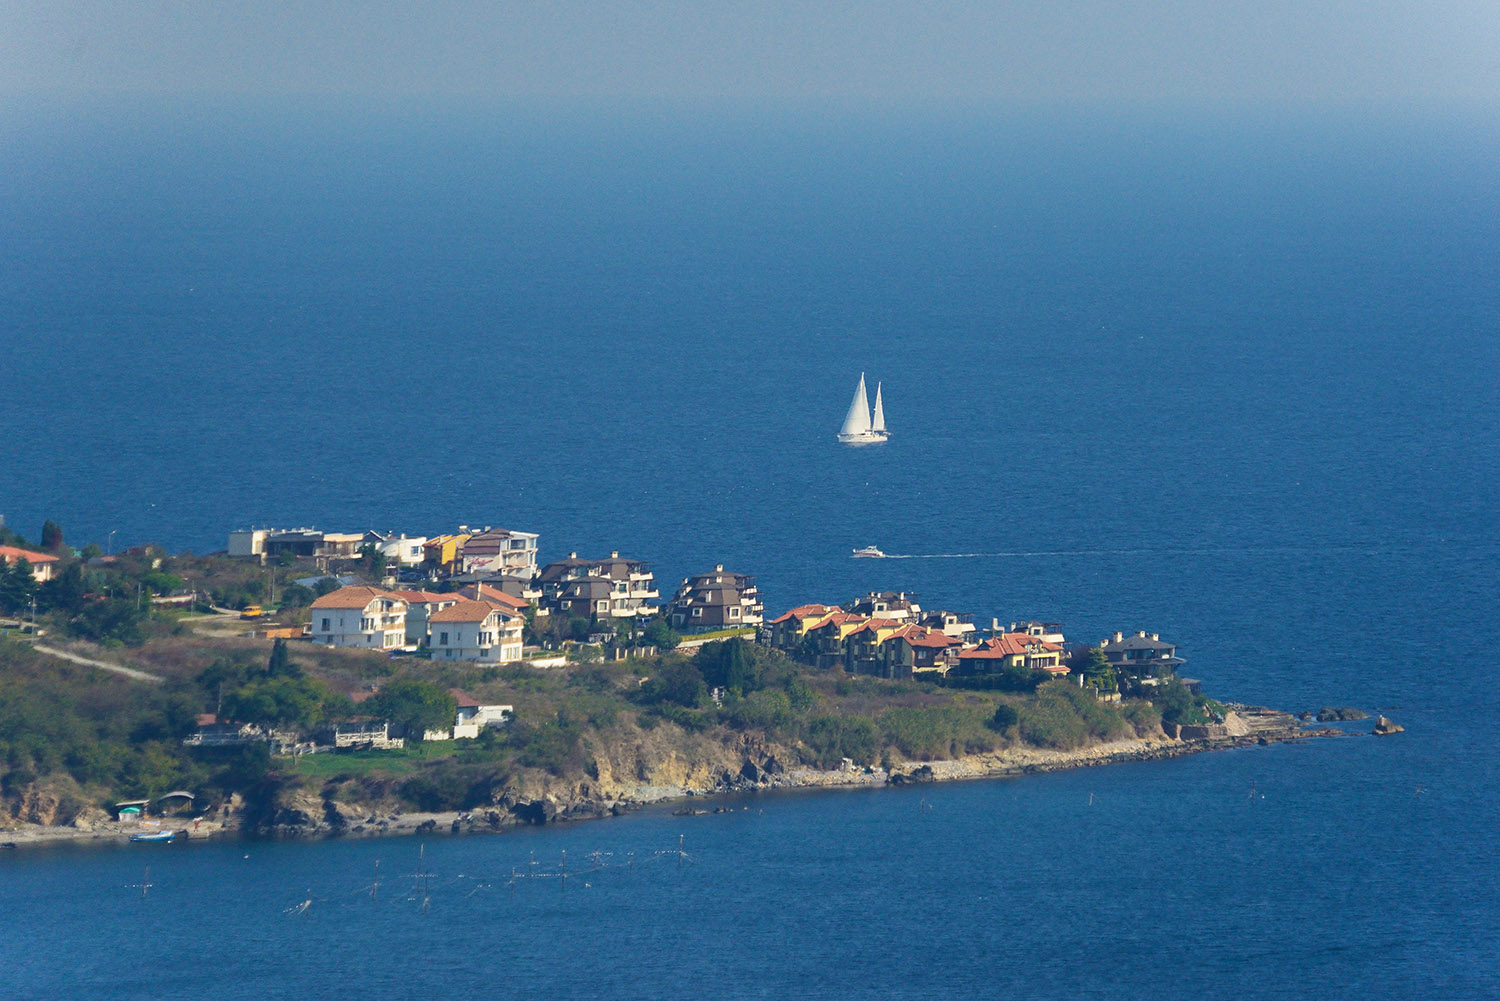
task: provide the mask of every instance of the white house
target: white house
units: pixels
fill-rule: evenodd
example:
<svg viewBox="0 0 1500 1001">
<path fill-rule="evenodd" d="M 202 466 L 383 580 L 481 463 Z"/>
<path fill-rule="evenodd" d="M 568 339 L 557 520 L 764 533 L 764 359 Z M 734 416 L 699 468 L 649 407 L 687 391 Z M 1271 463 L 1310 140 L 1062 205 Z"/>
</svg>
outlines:
<svg viewBox="0 0 1500 1001">
<path fill-rule="evenodd" d="M 477 699 L 457 689 L 450 689 L 450 694 L 455 698 L 457 705 L 455 723 L 451 731 L 427 731 L 424 735 L 425 740 L 476 739 L 483 727 L 504 725 L 513 709 L 513 705 L 483 704 Z"/>
<path fill-rule="evenodd" d="M 522 660 L 524 618 L 520 615 L 484 602 L 465 599 L 451 606 L 432 613 L 428 620 L 429 643 L 434 660 L 460 660 L 496 663 L 516 662 Z"/>
<path fill-rule="evenodd" d="M 427 643 L 430 626 L 429 619 L 433 613 L 452 606 L 464 598 L 458 593 L 435 593 L 422 590 L 397 590 L 392 593 L 407 601 L 406 630 L 406 644 L 413 646 L 421 646 Z"/>
<path fill-rule="evenodd" d="M 386 558 L 387 565 L 392 567 L 409 568 L 421 565 L 425 557 L 425 548 L 428 538 L 424 536 L 410 537 L 404 534 L 384 533 L 369 531 L 364 534 L 364 544 L 371 545 Z"/>
<path fill-rule="evenodd" d="M 465 573 L 479 571 L 498 574 L 512 572 L 520 572 L 528 576 L 535 574 L 539 535 L 534 533 L 491 528 L 474 534 L 463 544 L 460 570 Z M 460 526 L 460 533 L 466 533 L 469 526 Z"/>
<path fill-rule="evenodd" d="M 401 647 L 406 643 L 406 600 L 393 593 L 369 586 L 352 586 L 341 588 L 315 600 L 311 607 L 310 638 L 315 642 L 333 646 L 385 649 Z"/>
</svg>

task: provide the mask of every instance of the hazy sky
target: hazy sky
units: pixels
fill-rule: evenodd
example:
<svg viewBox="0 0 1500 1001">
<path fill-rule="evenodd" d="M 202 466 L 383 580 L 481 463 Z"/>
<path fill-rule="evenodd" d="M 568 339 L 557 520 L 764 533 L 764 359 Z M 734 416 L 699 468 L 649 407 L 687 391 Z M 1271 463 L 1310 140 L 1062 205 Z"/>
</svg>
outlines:
<svg viewBox="0 0 1500 1001">
<path fill-rule="evenodd" d="M 455 94 L 531 98 L 841 98 L 912 101 L 1095 102 L 1182 100 L 1319 103 L 1494 102 L 1500 93 L 1500 0 L 1141 0 L 1125 3 L 1037 0 L 1033 2 L 682 2 L 605 3 L 321 2 L 0 0 L 0 93 L 9 96 L 147 94 Z"/>
</svg>

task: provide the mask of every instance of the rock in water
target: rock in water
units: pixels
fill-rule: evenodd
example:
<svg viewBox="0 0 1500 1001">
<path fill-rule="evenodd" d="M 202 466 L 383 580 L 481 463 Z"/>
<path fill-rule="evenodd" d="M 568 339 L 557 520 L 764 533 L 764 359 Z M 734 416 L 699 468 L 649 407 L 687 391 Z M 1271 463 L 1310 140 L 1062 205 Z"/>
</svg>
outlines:
<svg viewBox="0 0 1500 1001">
<path fill-rule="evenodd" d="M 1404 732 L 1404 727 L 1390 720 L 1381 714 L 1378 718 L 1373 731 L 1374 735 L 1388 735 L 1401 732 Z"/>
<path fill-rule="evenodd" d="M 1366 719 L 1368 715 L 1361 710 L 1347 707 L 1335 708 L 1324 706 L 1316 715 L 1316 721 L 1321 722 L 1346 721 L 1354 721 Z"/>
</svg>

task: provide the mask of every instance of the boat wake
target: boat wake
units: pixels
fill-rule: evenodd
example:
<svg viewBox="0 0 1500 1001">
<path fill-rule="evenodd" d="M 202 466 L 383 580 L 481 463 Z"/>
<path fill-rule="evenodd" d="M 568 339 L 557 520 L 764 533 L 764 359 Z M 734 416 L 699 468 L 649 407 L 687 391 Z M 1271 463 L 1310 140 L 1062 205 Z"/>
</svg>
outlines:
<svg viewBox="0 0 1500 1001">
<path fill-rule="evenodd" d="M 1178 547 L 1151 547 L 1072 549 L 920 554 L 881 554 L 883 559 L 908 559 L 912 560 L 1110 556 L 1164 555 L 1171 556 L 1198 556 L 1252 554 L 1303 554 L 1312 552 L 1345 551 L 1360 553 L 1389 553 L 1410 551 L 1416 547 L 1394 545 L 1320 545 L 1312 546 Z"/>
</svg>

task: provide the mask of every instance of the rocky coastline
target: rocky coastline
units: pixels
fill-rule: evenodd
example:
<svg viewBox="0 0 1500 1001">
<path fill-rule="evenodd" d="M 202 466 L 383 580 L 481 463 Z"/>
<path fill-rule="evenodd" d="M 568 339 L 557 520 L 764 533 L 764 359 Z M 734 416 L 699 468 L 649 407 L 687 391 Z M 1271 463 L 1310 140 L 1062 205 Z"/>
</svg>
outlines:
<svg viewBox="0 0 1500 1001">
<path fill-rule="evenodd" d="M 696 806 L 697 801 L 722 795 L 823 788 L 870 788 L 932 782 L 1004 778 L 1120 763 L 1160 760 L 1216 750 L 1356 735 L 1348 730 L 1307 724 L 1292 714 L 1260 707 L 1234 706 L 1224 726 L 1209 735 L 1176 738 L 1166 735 L 1118 740 L 1070 750 L 1017 747 L 947 759 L 904 763 L 890 767 L 846 765 L 830 770 L 785 766 L 770 747 L 748 747 L 737 770 L 722 762 L 670 784 L 639 782 L 614 785 L 607 790 L 586 782 L 574 789 L 556 789 L 534 797 L 520 797 L 507 792 L 490 805 L 473 810 L 426 813 L 342 803 L 301 790 L 286 796 L 255 817 L 236 799 L 215 817 L 162 821 L 155 827 L 95 819 L 64 826 L 25 824 L 0 832 L 0 849 L 63 844 L 119 844 L 145 829 L 172 829 L 183 840 L 230 837 L 295 839 L 496 832 L 519 826 L 553 824 L 616 816 L 654 804 L 682 799 L 681 814 L 714 813 L 716 808 Z M 1349 714 L 1335 719 L 1364 718 Z"/>
</svg>

